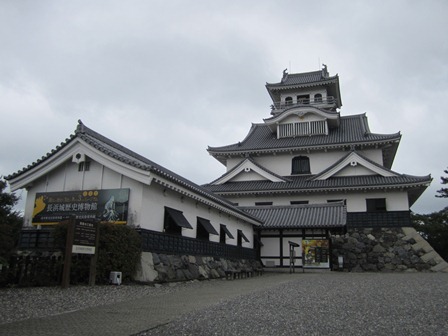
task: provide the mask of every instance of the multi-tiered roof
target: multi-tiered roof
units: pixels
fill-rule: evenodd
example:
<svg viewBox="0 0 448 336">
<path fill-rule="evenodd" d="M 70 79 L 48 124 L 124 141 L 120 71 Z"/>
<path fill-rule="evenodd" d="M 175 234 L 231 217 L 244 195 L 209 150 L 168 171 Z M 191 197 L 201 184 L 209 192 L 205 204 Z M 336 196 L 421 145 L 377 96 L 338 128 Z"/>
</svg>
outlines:
<svg viewBox="0 0 448 336">
<path fill-rule="evenodd" d="M 288 74 L 285 70 L 279 83 L 265 84 L 273 101 L 271 116 L 262 123 L 253 124 L 245 138 L 241 142 L 219 147 L 208 147 L 208 153 L 226 166 L 229 159 L 241 158 L 241 162 L 216 180 L 205 186 L 212 191 L 225 196 L 273 194 L 295 194 L 315 192 L 330 192 L 395 189 L 408 190 L 410 206 L 414 203 L 432 180 L 430 176 L 414 176 L 396 173 L 391 169 L 401 137 L 401 133 L 381 134 L 370 132 L 367 116 L 363 114 L 340 116 L 338 109 L 342 106 L 338 75 L 330 76 L 325 65 L 322 70 L 298 74 Z M 255 161 L 258 156 L 274 156 L 279 154 L 300 155 L 329 152 L 338 151 L 347 153 L 337 162 L 330 162 L 327 168 L 314 174 L 280 176 L 264 167 L 260 167 Z M 360 164 L 375 173 L 363 176 L 338 176 L 337 172 L 341 171 L 348 164 L 355 165 Z M 266 179 L 232 181 L 232 177 L 241 169 L 251 169 L 262 175 Z M 382 164 L 368 159 L 363 153 L 369 149 L 381 150 Z"/>
</svg>

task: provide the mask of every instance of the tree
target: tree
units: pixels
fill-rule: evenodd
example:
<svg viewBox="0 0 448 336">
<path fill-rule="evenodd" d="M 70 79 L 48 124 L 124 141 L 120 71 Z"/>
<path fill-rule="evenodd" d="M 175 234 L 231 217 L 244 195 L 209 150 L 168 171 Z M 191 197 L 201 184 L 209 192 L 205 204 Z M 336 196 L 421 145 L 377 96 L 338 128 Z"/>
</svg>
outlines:
<svg viewBox="0 0 448 336">
<path fill-rule="evenodd" d="M 448 207 L 440 211 L 432 213 L 433 214 L 421 215 L 417 214 L 413 215 L 413 221 L 414 227 L 428 242 L 440 256 L 446 260 L 448 260 Z"/>
<path fill-rule="evenodd" d="M 5 263 L 8 259 L 17 244 L 23 220 L 19 212 L 14 211 L 14 207 L 17 203 L 19 199 L 15 194 L 5 192 L 6 186 L 7 186 L 6 181 L 0 178 L 0 263 Z"/>
<path fill-rule="evenodd" d="M 436 192 L 440 194 L 441 195 L 436 195 L 436 197 L 443 198 L 448 198 L 448 188 L 442 188 Z M 441 180 L 441 184 L 445 184 L 444 185 L 448 184 L 448 177 L 443 177 L 442 175 Z M 446 172 L 444 173 L 448 174 L 448 169 L 443 171 Z"/>
</svg>

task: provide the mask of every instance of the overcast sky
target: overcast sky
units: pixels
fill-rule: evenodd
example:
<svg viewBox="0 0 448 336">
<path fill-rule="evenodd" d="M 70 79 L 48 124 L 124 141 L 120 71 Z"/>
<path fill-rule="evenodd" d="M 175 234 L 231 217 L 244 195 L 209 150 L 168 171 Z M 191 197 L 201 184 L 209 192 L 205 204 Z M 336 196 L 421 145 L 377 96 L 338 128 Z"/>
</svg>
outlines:
<svg viewBox="0 0 448 336">
<path fill-rule="evenodd" d="M 433 175 L 434 181 L 411 210 L 420 213 L 438 211 L 448 205 L 448 199 L 435 198 L 436 190 L 441 189 L 440 178 L 448 165 L 447 114 L 448 89 L 448 1 L 215 1 L 98 1 L 0 1 L 0 108 L 1 118 L 0 175 L 9 175 L 40 158 L 73 133 L 79 118 L 87 126 L 150 159 L 199 184 L 210 182 L 225 172 L 225 167 L 206 153 L 207 146 L 222 146 L 243 140 L 252 124 L 270 116 L 270 99 L 265 87 L 265 82 L 279 82 L 285 67 L 291 73 L 314 71 L 326 63 L 331 76 L 339 73 L 342 99 L 341 116 L 367 112 L 371 131 L 377 133 L 403 133 L 392 170 L 411 175 Z"/>
</svg>

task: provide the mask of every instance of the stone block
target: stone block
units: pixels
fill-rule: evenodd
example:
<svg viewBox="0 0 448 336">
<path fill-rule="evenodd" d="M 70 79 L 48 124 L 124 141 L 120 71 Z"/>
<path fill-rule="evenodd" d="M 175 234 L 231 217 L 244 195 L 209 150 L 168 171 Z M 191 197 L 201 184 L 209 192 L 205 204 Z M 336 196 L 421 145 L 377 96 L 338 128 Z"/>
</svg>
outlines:
<svg viewBox="0 0 448 336">
<path fill-rule="evenodd" d="M 209 275 L 206 271 L 204 267 L 205 266 L 199 266 L 198 269 L 199 275 L 199 279 L 209 279 Z"/>
<path fill-rule="evenodd" d="M 432 252 L 429 252 L 423 255 L 421 258 L 423 262 L 428 262 L 428 261 L 436 258 L 440 256 L 434 251 L 430 251 Z"/>
<path fill-rule="evenodd" d="M 379 244 L 378 244 L 374 246 L 372 250 L 373 252 L 377 253 L 381 253 L 386 252 L 386 249 L 382 246 Z"/>
<path fill-rule="evenodd" d="M 184 273 L 182 269 L 177 269 L 175 273 L 175 278 L 176 276 L 175 280 L 178 280 L 182 281 L 186 280 L 185 274 Z"/>
<path fill-rule="evenodd" d="M 190 273 L 193 279 L 198 279 L 200 275 L 199 271 L 199 267 L 195 264 L 192 263 L 188 265 L 188 270 Z"/>
<path fill-rule="evenodd" d="M 432 267 L 431 270 L 432 271 L 437 272 L 441 272 L 448 273 L 448 263 L 444 261 Z"/>
<path fill-rule="evenodd" d="M 404 227 L 403 226 L 402 231 L 405 236 L 411 236 L 411 237 L 416 234 L 418 234 L 416 230 L 414 229 L 416 228 L 410 227 Z"/>
<path fill-rule="evenodd" d="M 136 273 L 133 278 L 137 281 L 144 282 L 154 282 L 158 275 L 158 273 L 154 268 L 153 254 L 149 252 L 142 252 L 139 264 L 138 264 Z"/>
<path fill-rule="evenodd" d="M 415 251 L 419 251 L 422 250 L 426 253 L 433 251 L 432 247 L 429 244 L 426 240 L 422 240 L 418 242 L 417 243 L 412 245 L 412 249 Z"/>
<path fill-rule="evenodd" d="M 215 279 L 218 278 L 220 278 L 221 277 L 219 273 L 218 273 L 216 269 L 211 269 L 211 277 Z"/>
</svg>

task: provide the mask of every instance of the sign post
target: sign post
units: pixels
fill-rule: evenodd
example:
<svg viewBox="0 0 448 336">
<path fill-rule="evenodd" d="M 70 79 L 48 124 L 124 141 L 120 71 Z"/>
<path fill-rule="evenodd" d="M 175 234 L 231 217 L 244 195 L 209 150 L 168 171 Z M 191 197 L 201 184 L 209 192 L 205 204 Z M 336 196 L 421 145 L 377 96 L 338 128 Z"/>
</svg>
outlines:
<svg viewBox="0 0 448 336">
<path fill-rule="evenodd" d="M 89 285 L 95 285 L 96 271 L 96 265 L 98 254 L 99 232 L 99 226 L 98 222 L 80 220 L 72 216 L 68 222 L 66 244 L 65 256 L 62 283 L 62 288 L 68 288 L 70 281 L 70 275 L 72 255 L 73 253 L 86 254 L 91 254 L 92 256 L 90 261 L 89 278 Z"/>
<path fill-rule="evenodd" d="M 64 222 L 67 223 L 67 230 L 66 243 L 64 263 L 61 286 L 65 289 L 69 287 L 70 281 L 70 274 L 72 259 L 72 249 L 74 233 L 74 228 L 75 220 L 74 216 L 70 216 L 72 217 L 67 221 Z"/>
</svg>

